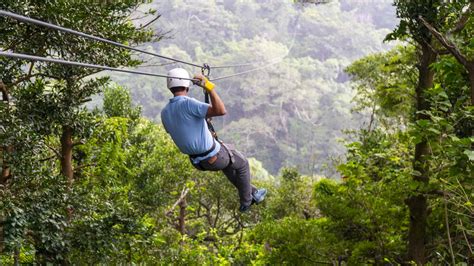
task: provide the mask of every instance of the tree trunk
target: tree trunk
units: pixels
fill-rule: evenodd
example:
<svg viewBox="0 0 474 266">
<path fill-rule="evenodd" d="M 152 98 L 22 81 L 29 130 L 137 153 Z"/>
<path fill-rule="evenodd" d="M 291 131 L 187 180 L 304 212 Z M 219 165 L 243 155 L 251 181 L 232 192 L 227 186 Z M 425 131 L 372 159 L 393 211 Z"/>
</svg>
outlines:
<svg viewBox="0 0 474 266">
<path fill-rule="evenodd" d="M 410 213 L 410 223 L 408 241 L 409 239 L 408 247 L 408 251 L 409 259 L 415 261 L 418 265 L 422 265 L 426 263 L 425 242 L 425 230 L 427 218 L 428 217 L 427 200 L 424 195 L 416 195 L 418 196 L 413 196 L 406 200 Z"/>
<path fill-rule="evenodd" d="M 6 154 L 8 154 L 12 152 L 13 151 L 13 147 L 12 145 L 8 145 L 8 146 L 0 148 L 0 153 L 2 157 L 2 166 L 0 178 L 0 185 L 6 185 L 8 179 L 11 177 L 11 173 L 10 168 L 6 159 Z"/>
<path fill-rule="evenodd" d="M 5 185 L 10 176 L 10 168 L 8 165 L 5 154 L 11 153 L 13 150 L 13 146 L 10 145 L 6 146 L 1 145 L 4 147 L 0 147 L 0 153 L 2 161 L 2 166 L 0 178 L 0 185 Z M 2 101 L 7 104 L 9 103 L 9 96 L 8 91 L 4 83 L 0 80 L 0 90 L 2 94 Z"/>
<path fill-rule="evenodd" d="M 473 61 L 468 69 L 469 78 L 470 82 L 470 92 L 471 102 L 471 106 L 474 106 L 474 63 Z"/>
<path fill-rule="evenodd" d="M 73 132 L 72 128 L 69 126 L 63 126 L 63 130 L 62 135 L 60 140 L 61 144 L 61 173 L 67 178 L 68 184 L 68 188 L 69 192 L 72 188 L 73 182 L 74 181 L 73 176 L 72 156 L 73 146 L 73 142 L 72 138 Z M 71 208 L 67 208 L 67 217 L 68 223 L 72 220 L 73 211 Z"/>
<path fill-rule="evenodd" d="M 4 246 L 4 229 L 3 225 L 4 221 L 4 216 L 2 215 L 0 215 L 0 253 L 1 255 L 5 247 Z"/>
<path fill-rule="evenodd" d="M 186 233 L 185 228 L 185 222 L 186 210 L 187 204 L 186 197 L 185 197 L 180 201 L 179 205 L 180 209 L 178 221 L 178 229 L 181 234 L 182 235 L 184 235 Z"/>
<path fill-rule="evenodd" d="M 472 62 L 471 62 L 469 67 L 467 70 L 469 75 L 470 85 L 470 90 L 471 106 L 474 106 L 474 61 Z M 470 125 L 471 127 L 471 136 L 474 136 L 474 125 L 472 125 L 472 121 Z M 474 143 L 472 147 L 471 145 L 472 148 L 474 145 Z"/>
<path fill-rule="evenodd" d="M 414 260 L 417 264 L 421 265 L 426 263 L 425 241 L 426 237 L 426 228 L 428 212 L 428 205 L 425 195 L 420 194 L 412 196 L 406 200 L 410 214 L 410 225 L 408 237 L 408 256 L 410 260 Z M 425 97 L 425 91 L 433 86 L 434 72 L 430 69 L 430 65 L 436 61 L 436 55 L 428 45 L 423 43 L 421 46 L 421 53 L 419 65 L 419 78 L 416 90 L 416 111 L 429 110 L 429 104 Z M 426 183 L 429 181 L 427 159 L 429 152 L 428 141 L 425 139 L 415 145 L 415 152 L 413 166 L 416 173 L 413 177 L 414 180 Z M 427 115 L 416 113 L 416 120 L 429 119 Z"/>
<path fill-rule="evenodd" d="M 19 248 L 15 248 L 13 258 L 14 256 L 14 264 L 12 265 L 16 266 L 19 266 L 20 264 L 20 250 Z"/>
<path fill-rule="evenodd" d="M 73 134 L 73 129 L 69 126 L 63 126 L 63 130 L 61 138 L 61 172 L 67 179 L 70 187 L 72 186 L 73 180 L 73 171 L 72 160 L 73 142 L 72 138 Z"/>
<path fill-rule="evenodd" d="M 10 176 L 10 168 L 7 163 L 5 154 L 10 153 L 12 152 L 13 148 L 14 147 L 10 145 L 6 147 L 1 147 L 4 145 L 0 145 L 0 157 L 2 165 L 1 169 L 0 180 L 0 185 L 6 185 L 6 183 Z M 4 248 L 4 228 L 3 226 L 5 218 L 1 213 L 0 215 L 0 254 L 3 252 Z M 0 79 L 0 90 L 2 94 L 2 101 L 8 104 L 9 100 L 9 95 L 6 87 L 2 81 Z"/>
</svg>

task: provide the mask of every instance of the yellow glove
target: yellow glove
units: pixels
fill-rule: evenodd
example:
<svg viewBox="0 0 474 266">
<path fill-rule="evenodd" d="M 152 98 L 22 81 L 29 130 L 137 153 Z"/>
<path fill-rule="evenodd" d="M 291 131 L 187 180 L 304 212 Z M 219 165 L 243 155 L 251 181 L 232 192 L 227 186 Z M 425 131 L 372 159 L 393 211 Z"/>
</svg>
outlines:
<svg viewBox="0 0 474 266">
<path fill-rule="evenodd" d="M 208 80 L 204 75 L 199 74 L 194 76 L 194 79 L 198 79 L 199 81 L 195 83 L 197 85 L 203 88 L 207 91 L 209 92 L 213 90 L 215 86 L 215 84 Z"/>
</svg>

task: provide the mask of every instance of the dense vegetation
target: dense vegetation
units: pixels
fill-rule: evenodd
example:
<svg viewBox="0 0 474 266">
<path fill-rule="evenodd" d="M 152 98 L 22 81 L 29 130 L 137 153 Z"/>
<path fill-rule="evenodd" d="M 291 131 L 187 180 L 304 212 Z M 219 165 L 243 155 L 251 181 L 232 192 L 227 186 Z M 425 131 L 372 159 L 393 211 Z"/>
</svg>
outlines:
<svg viewBox="0 0 474 266">
<path fill-rule="evenodd" d="M 229 102 L 230 120 L 219 122 L 226 138 L 234 139 L 264 163 L 251 159 L 254 182 L 269 189 L 269 195 L 264 204 L 243 215 L 237 211 L 237 194 L 221 173 L 197 172 L 178 151 L 160 125 L 152 121 L 169 95 L 153 79 L 141 78 L 131 85 L 131 77 L 113 77 L 118 84 L 90 69 L 0 58 L 2 100 L 0 104 L 0 264 L 36 263 L 71 264 L 153 264 L 258 265 L 291 264 L 299 265 L 340 264 L 473 264 L 474 224 L 473 130 L 474 72 L 474 4 L 466 0 L 452 2 L 421 0 L 395 1 L 399 24 L 386 39 L 401 41 L 399 46 L 360 58 L 359 44 L 385 32 L 386 21 L 363 15 L 365 11 L 385 14 L 386 5 L 366 1 L 358 11 L 350 1 L 335 1 L 326 5 L 287 3 L 268 7 L 261 1 L 212 1 L 197 8 L 188 1 L 169 1 L 157 5 L 161 24 L 184 18 L 182 9 L 208 14 L 207 24 L 200 21 L 200 15 L 189 13 L 186 36 L 178 45 L 159 46 L 160 52 L 190 60 L 226 63 L 239 62 L 250 53 L 268 59 L 292 51 L 281 67 L 272 66 L 269 71 L 222 83 L 220 92 Z M 39 3 L 26 1 L 2 1 L 2 8 L 129 44 L 177 42 L 177 39 L 162 41 L 163 33 L 177 25 L 152 30 L 144 21 L 154 21 L 158 13 L 132 1 L 85 3 L 78 1 L 47 1 Z M 116 66 L 136 66 L 141 62 L 128 51 L 0 17 L 0 46 L 4 50 Z M 312 175 L 319 167 L 302 168 L 299 157 L 334 153 L 333 138 L 322 138 L 325 134 L 342 135 L 341 129 L 351 128 L 344 161 L 336 165 L 342 181 Z M 281 43 L 291 43 L 293 32 L 265 28 L 264 17 L 282 21 L 279 25 L 307 27 L 297 34 L 307 35 L 289 48 Z M 346 12 L 372 22 L 371 34 L 357 35 L 358 24 L 342 15 Z M 335 45 L 329 32 L 337 29 L 352 32 L 354 40 L 336 40 L 348 46 Z M 255 19 L 247 24 L 263 27 L 240 32 L 237 16 Z M 98 92 L 104 100 L 94 109 L 84 107 Z M 268 166 L 273 174 L 283 165 L 295 165 L 271 176 L 263 166 Z M 349 119 L 368 118 L 368 122 L 350 124 Z M 143 101 L 143 109 L 131 103 L 137 98 Z M 218 31 L 213 29 L 212 23 L 229 29 Z M 266 138 L 276 138 L 271 146 Z M 325 34 L 317 37 L 315 28 Z M 131 93 L 123 84 L 133 87 Z"/>
<path fill-rule="evenodd" d="M 359 115 L 350 113 L 353 94 L 344 68 L 361 56 L 386 49 L 388 45 L 381 44 L 383 39 L 396 25 L 395 12 L 390 0 L 376 1 L 333 1 L 327 5 L 296 4 L 286 1 L 203 1 L 197 9 L 194 1 L 158 1 L 142 7 L 142 11 L 151 8 L 159 10 L 162 16 L 159 20 L 150 26 L 157 32 L 169 32 L 164 41 L 144 45 L 147 49 L 185 60 L 217 66 L 247 63 L 257 63 L 253 65 L 227 69 L 213 69 L 210 76 L 214 78 L 248 70 L 269 63 L 280 62 L 260 71 L 237 77 L 215 81 L 226 104 L 228 115 L 215 120 L 216 127 L 224 140 L 232 141 L 246 154 L 259 160 L 270 173 L 275 174 L 283 167 L 297 167 L 300 172 L 310 175 L 333 172 L 333 159 L 343 154 L 345 148 L 337 141 L 345 136 L 341 130 L 358 128 L 364 119 Z M 143 105 L 143 115 L 159 123 L 159 113 L 170 97 L 164 82 L 155 78 L 112 75 L 112 79 L 129 88 L 133 99 Z M 165 62 L 144 57 L 146 67 L 140 69 L 162 73 L 177 65 L 153 66 Z M 202 100 L 202 92 L 196 88 L 192 95 Z M 200 72 L 200 69 L 183 66 L 193 73 Z"/>
</svg>

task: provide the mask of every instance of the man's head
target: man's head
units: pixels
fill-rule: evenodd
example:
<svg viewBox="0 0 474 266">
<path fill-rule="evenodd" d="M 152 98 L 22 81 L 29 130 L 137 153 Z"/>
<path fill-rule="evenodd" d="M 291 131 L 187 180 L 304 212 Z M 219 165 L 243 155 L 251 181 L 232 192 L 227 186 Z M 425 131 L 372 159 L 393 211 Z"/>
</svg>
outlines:
<svg viewBox="0 0 474 266">
<path fill-rule="evenodd" d="M 188 91 L 190 86 L 191 86 L 190 76 L 188 72 L 184 69 L 180 68 L 176 68 L 174 69 L 173 69 L 168 72 L 167 85 L 168 89 L 174 94 L 185 91 L 187 92 Z"/>
</svg>

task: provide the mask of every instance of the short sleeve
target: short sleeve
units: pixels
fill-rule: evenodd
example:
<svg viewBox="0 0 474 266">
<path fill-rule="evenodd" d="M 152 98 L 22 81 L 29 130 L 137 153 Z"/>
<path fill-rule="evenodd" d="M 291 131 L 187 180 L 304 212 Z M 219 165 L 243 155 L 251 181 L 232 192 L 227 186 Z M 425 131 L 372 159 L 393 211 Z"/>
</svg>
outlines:
<svg viewBox="0 0 474 266">
<path fill-rule="evenodd" d="M 165 110 L 164 108 L 161 112 L 161 121 L 166 132 L 169 133 L 169 132 L 166 126 L 165 115 Z"/>
<path fill-rule="evenodd" d="M 200 118 L 206 118 L 207 113 L 210 105 L 206 103 L 201 102 L 191 98 L 188 102 L 188 108 L 190 113 L 194 116 Z"/>
</svg>

